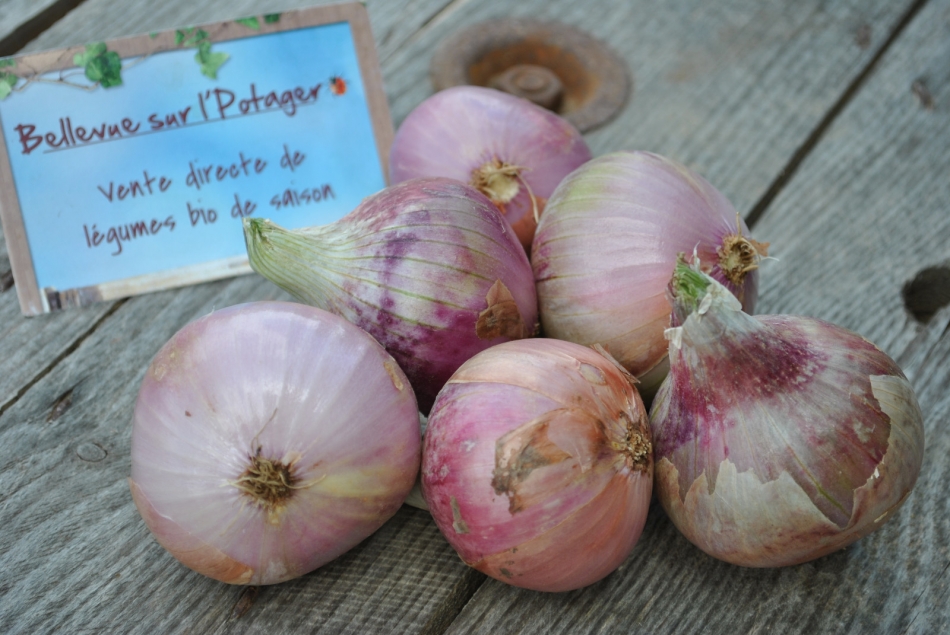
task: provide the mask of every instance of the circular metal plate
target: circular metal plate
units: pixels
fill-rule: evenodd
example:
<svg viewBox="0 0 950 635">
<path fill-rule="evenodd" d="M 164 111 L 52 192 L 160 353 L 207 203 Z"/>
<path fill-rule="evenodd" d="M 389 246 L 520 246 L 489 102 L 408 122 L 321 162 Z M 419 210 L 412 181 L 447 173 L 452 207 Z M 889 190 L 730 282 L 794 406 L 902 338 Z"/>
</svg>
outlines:
<svg viewBox="0 0 950 635">
<path fill-rule="evenodd" d="M 626 102 L 631 89 L 631 81 L 624 63 L 600 41 L 577 29 L 560 23 L 525 19 L 500 19 L 483 22 L 455 32 L 441 41 L 434 52 L 430 68 L 431 79 L 436 90 L 461 85 L 498 86 L 500 82 L 496 78 L 512 67 L 525 64 L 545 67 L 555 74 L 563 86 L 563 92 L 555 111 L 567 119 L 582 132 L 590 130 L 614 117 Z"/>
</svg>

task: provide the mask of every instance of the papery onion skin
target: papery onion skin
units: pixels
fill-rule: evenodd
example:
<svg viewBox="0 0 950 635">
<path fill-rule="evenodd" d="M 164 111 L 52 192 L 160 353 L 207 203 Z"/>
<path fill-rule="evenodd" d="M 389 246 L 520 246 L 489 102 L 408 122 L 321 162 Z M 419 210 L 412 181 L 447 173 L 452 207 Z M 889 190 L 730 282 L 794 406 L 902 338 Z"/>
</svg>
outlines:
<svg viewBox="0 0 950 635">
<path fill-rule="evenodd" d="M 509 224 L 484 196 L 471 187 L 442 177 L 408 181 L 388 188 L 362 202 L 352 213 L 329 225 L 290 232 L 262 219 L 245 219 L 245 234 L 252 267 L 302 301 L 338 314 L 370 333 L 392 354 L 409 378 L 423 413 L 428 413 L 435 396 L 449 377 L 466 359 L 490 346 L 513 339 L 533 336 L 537 327 L 537 304 L 531 267 Z"/>
<path fill-rule="evenodd" d="M 132 469 L 130 485 L 135 505 L 158 542 L 182 563 L 200 573 L 226 583 L 256 585 L 273 584 L 303 575 L 339 556 L 371 534 L 396 512 L 412 487 L 418 472 L 421 448 L 416 402 L 404 373 L 376 341 L 345 320 L 315 308 L 292 303 L 264 302 L 227 307 L 186 325 L 163 346 L 147 369 L 135 408 L 131 448 Z M 263 462 L 288 468 L 282 473 L 290 487 L 267 489 L 271 502 L 249 493 L 249 466 Z"/>
<path fill-rule="evenodd" d="M 564 179 L 550 199 L 537 231 L 531 251 L 537 289 L 543 335 L 587 345 L 601 344 L 634 375 L 641 378 L 664 361 L 667 345 L 662 333 L 670 324 L 671 307 L 665 290 L 679 253 L 694 253 L 705 263 L 714 263 L 709 273 L 732 290 L 751 314 L 757 295 L 758 272 L 753 268 L 768 245 L 749 240 L 749 232 L 729 201 L 701 177 L 675 161 L 647 152 L 617 152 L 593 159 Z M 731 235 L 747 239 L 735 246 L 758 248 L 758 253 L 748 254 L 749 269 L 738 284 L 730 282 L 720 266 L 718 251 Z"/>
<path fill-rule="evenodd" d="M 587 347 L 550 339 L 534 339 L 507 343 L 491 348 L 465 363 L 440 392 L 428 423 L 423 449 L 422 489 L 429 508 L 441 531 L 467 564 L 495 578 L 515 586 L 542 591 L 565 591 L 589 585 L 611 573 L 630 553 L 642 532 L 651 498 L 653 466 L 648 427 L 643 404 L 625 372 L 614 361 Z"/>
<path fill-rule="evenodd" d="M 498 205 L 514 228 L 526 250 L 530 248 L 535 228 L 534 207 L 538 206 L 540 212 L 560 181 L 568 174 L 591 158 L 591 153 L 582 136 L 567 120 L 524 99 L 493 89 L 476 86 L 457 86 L 440 91 L 420 103 L 404 120 L 396 133 L 390 155 L 390 182 L 397 183 L 417 177 L 442 176 L 477 185 L 477 172 L 494 161 L 516 168 L 517 176 L 499 177 L 500 181 L 517 193 L 509 200 L 504 200 L 512 194 L 485 184 L 483 192 Z"/>
<path fill-rule="evenodd" d="M 673 522 L 687 538 L 711 556 L 750 568 L 800 564 L 844 547 L 880 526 L 908 496 L 919 474 L 924 446 L 922 415 L 913 390 L 897 364 L 867 340 L 840 327 L 817 319 L 782 315 L 747 316 L 724 288 L 713 283 L 708 287 L 706 305 L 683 310 L 689 304 L 674 300 L 684 322 L 681 328 L 670 329 L 670 373 L 657 394 L 650 416 L 656 451 L 656 494 Z"/>
</svg>

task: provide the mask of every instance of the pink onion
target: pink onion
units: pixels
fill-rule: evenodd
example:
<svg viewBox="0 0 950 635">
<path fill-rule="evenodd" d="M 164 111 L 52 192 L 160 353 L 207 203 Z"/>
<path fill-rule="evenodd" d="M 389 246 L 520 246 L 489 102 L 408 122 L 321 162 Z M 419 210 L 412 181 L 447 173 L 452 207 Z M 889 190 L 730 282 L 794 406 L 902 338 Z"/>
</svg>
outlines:
<svg viewBox="0 0 950 635">
<path fill-rule="evenodd" d="M 532 262 L 536 279 L 542 328 L 544 335 L 588 345 L 599 343 L 634 375 L 642 378 L 645 389 L 665 375 L 666 344 L 662 331 L 669 326 L 671 308 L 665 292 L 679 252 L 696 253 L 703 263 L 713 263 L 709 272 L 740 298 L 746 310 L 752 312 L 757 293 L 757 262 L 768 246 L 750 239 L 747 228 L 727 199 L 699 176 L 674 161 L 647 152 L 619 152 L 597 158 L 575 171 L 560 184 L 547 206 L 532 246 Z M 656 367 L 658 379 L 643 376 Z"/>
<path fill-rule="evenodd" d="M 425 100 L 410 113 L 400 126 L 391 149 L 390 162 L 391 182 L 396 183 L 417 177 L 440 176 L 456 179 L 473 185 L 497 204 L 513 227 L 525 248 L 529 250 L 536 225 L 534 208 L 540 213 L 559 182 L 569 173 L 591 158 L 591 153 L 579 132 L 565 119 L 524 99 L 492 89 L 474 86 L 458 86 L 441 91 Z"/>
<path fill-rule="evenodd" d="M 266 302 L 229 307 L 187 324 L 158 352 L 148 369 L 136 403 L 133 425 L 131 491 L 137 508 L 158 542 L 186 566 L 225 583 L 258 585 L 276 583 L 302 575 L 339 556 L 378 529 L 399 507 L 415 482 L 420 458 L 419 425 L 415 400 L 406 378 L 393 359 L 368 335 L 342 319 L 315 308 L 290 303 Z"/>
<path fill-rule="evenodd" d="M 427 412 L 442 385 L 467 358 L 495 344 L 535 334 L 537 309 L 531 265 L 508 224 L 488 199 L 471 187 L 445 178 L 418 179 L 393 186 L 367 199 L 349 215 L 327 226 L 288 231 L 264 219 L 245 218 L 245 234 L 251 267 L 303 301 L 340 315 L 369 332 L 392 354 L 408 376 L 423 412 Z"/>
<path fill-rule="evenodd" d="M 516 586 L 543 591 L 564 591 L 588 585 L 608 575 L 626 558 L 642 533 L 651 497 L 653 465 L 649 431 L 643 404 L 627 373 L 614 360 L 592 349 L 557 340 L 535 339 L 502 344 L 476 355 L 458 370 L 438 396 L 429 419 L 424 442 L 422 477 L 423 494 L 441 531 L 467 564 L 493 577 Z"/>
<path fill-rule="evenodd" d="M 869 342 L 850 331 L 816 319 L 778 315 L 752 317 L 742 312 L 737 299 L 710 277 L 680 263 L 670 288 L 681 326 L 669 330 L 670 373 L 657 394 L 650 417 L 655 443 L 657 495 L 673 522 L 689 540 L 714 557 L 745 566 L 782 566 L 808 561 L 845 546 L 879 527 L 903 503 L 918 477 L 924 449 L 922 416 L 911 386 L 895 362 Z"/>
</svg>

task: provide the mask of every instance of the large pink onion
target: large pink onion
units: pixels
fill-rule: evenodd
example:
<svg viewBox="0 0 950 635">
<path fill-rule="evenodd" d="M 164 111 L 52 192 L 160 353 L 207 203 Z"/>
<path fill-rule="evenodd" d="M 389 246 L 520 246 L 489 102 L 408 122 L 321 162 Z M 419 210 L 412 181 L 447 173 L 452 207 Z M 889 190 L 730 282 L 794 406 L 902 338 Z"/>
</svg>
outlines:
<svg viewBox="0 0 950 635">
<path fill-rule="evenodd" d="M 619 152 L 597 158 L 572 173 L 559 185 L 542 216 L 532 248 L 532 264 L 535 272 L 542 328 L 544 335 L 588 345 L 600 343 L 635 376 L 640 377 L 657 367 L 662 378 L 667 345 L 662 331 L 670 325 L 671 308 L 665 292 L 679 253 L 697 254 L 703 263 L 712 263 L 710 273 L 736 294 L 751 313 L 757 294 L 757 264 L 767 245 L 755 242 L 727 199 L 698 175 L 674 161 L 647 152 Z M 652 378 L 643 381 L 649 387 Z"/>
<path fill-rule="evenodd" d="M 275 583 L 302 575 L 339 556 L 375 531 L 398 509 L 415 482 L 421 455 L 416 403 L 407 380 L 393 359 L 368 335 L 339 317 L 305 305 L 268 302 L 235 306 L 212 313 L 185 326 L 158 352 L 148 369 L 136 403 L 131 444 L 132 471 L 130 485 L 136 506 L 158 542 L 188 567 L 225 583 L 258 585 Z"/>
<path fill-rule="evenodd" d="M 439 395 L 428 422 L 423 449 L 422 491 L 440 530 L 467 564 L 493 577 L 516 586 L 543 591 L 565 591 L 590 584 L 609 574 L 627 557 L 641 534 L 650 502 L 653 468 L 651 444 L 644 406 L 627 373 L 611 359 L 592 349 L 547 338 L 505 343 L 474 356 L 457 371 Z"/>
<path fill-rule="evenodd" d="M 446 89 L 426 99 L 410 113 L 399 127 L 391 150 L 390 163 L 391 182 L 396 183 L 417 177 L 442 176 L 470 183 L 489 197 L 503 211 L 526 249 L 530 247 L 535 228 L 534 209 L 543 210 L 546 201 L 563 178 L 592 157 L 591 153 L 579 132 L 563 118 L 526 100 L 493 89 L 474 86 L 460 86 Z"/>
<path fill-rule="evenodd" d="M 533 335 L 537 325 L 537 307 L 531 266 L 509 225 L 487 198 L 468 185 L 445 178 L 428 178 L 400 183 L 364 200 L 352 213 L 329 225 L 289 231 L 263 219 L 245 218 L 245 233 L 251 266 L 257 271 L 305 302 L 340 315 L 369 332 L 392 354 L 409 377 L 423 413 L 428 411 L 441 386 L 467 358 L 497 343 Z"/>
<path fill-rule="evenodd" d="M 918 477 L 924 450 L 922 417 L 914 392 L 896 363 L 867 340 L 842 328 L 816 319 L 784 315 L 748 316 L 729 292 L 709 277 L 680 264 L 671 284 L 675 310 L 683 326 L 670 329 L 670 373 L 658 393 L 650 416 L 656 451 L 657 495 L 672 520 L 688 539 L 712 556 L 743 566 L 783 566 L 807 561 L 843 547 L 881 526 L 905 500 Z"/>
</svg>

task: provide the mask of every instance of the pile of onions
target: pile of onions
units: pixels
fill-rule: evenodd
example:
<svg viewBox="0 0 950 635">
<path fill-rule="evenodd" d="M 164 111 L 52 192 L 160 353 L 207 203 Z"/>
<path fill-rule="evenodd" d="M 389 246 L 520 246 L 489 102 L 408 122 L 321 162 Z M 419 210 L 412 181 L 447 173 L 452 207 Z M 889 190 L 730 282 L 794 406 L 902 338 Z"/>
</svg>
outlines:
<svg viewBox="0 0 950 635">
<path fill-rule="evenodd" d="M 666 342 L 662 333 L 670 324 L 670 304 L 666 297 L 666 288 L 679 253 L 695 253 L 703 263 L 712 263 L 708 273 L 728 287 L 741 300 L 745 310 L 752 313 L 757 293 L 757 263 L 768 245 L 754 241 L 730 202 L 698 175 L 672 160 L 644 152 L 617 152 L 590 161 L 564 179 L 550 199 L 535 236 L 532 251 L 542 329 L 546 336 L 589 345 L 600 344 L 633 374 L 642 379 L 644 390 L 653 386 L 665 375 Z"/>
<path fill-rule="evenodd" d="M 391 183 L 397 183 L 418 177 L 441 176 L 469 183 L 490 198 L 506 216 L 525 248 L 529 250 L 536 225 L 536 217 L 544 208 L 546 200 L 565 176 L 591 158 L 591 153 L 579 132 L 563 118 L 526 100 L 493 89 L 474 86 L 458 86 L 441 91 L 425 100 L 410 113 L 400 126 L 391 149 L 390 162 Z"/>
<path fill-rule="evenodd" d="M 546 339 L 533 339 L 503 344 L 476 355 L 458 370 L 438 396 L 429 419 L 424 444 L 422 470 L 422 491 L 440 530 L 467 564 L 493 577 L 516 586 L 543 591 L 564 591 L 588 585 L 608 575 L 627 557 L 642 532 L 651 498 L 653 466 L 649 429 L 643 405 L 628 373 L 603 353 L 571 343 Z"/>
<path fill-rule="evenodd" d="M 304 302 L 334 312 L 367 331 L 390 352 L 410 379 L 422 411 L 427 413 L 439 389 L 459 366 L 476 353 L 501 342 L 532 336 L 537 328 L 537 305 L 531 268 L 526 255 L 507 222 L 485 196 L 466 184 L 443 178 L 427 178 L 396 184 L 363 201 L 354 211 L 330 225 L 288 231 L 265 219 L 247 218 L 243 223 L 251 267 Z"/>
<path fill-rule="evenodd" d="M 683 325 L 668 330 L 670 372 L 655 399 L 650 417 L 655 447 L 657 496 L 674 523 L 689 540 L 716 558 L 744 566 L 782 566 L 808 561 L 843 547 L 879 527 L 910 493 L 920 470 L 924 446 L 922 416 L 911 386 L 895 362 L 871 343 L 840 327 L 812 318 L 777 315 L 752 317 L 741 311 L 740 304 L 720 283 L 681 262 L 670 286 L 676 318 Z"/>
<path fill-rule="evenodd" d="M 277 583 L 305 574 L 342 554 L 379 528 L 400 506 L 415 481 L 421 456 L 416 403 L 406 378 L 393 359 L 370 336 L 337 316 L 299 304 L 269 302 L 236 306 L 218 311 L 185 326 L 158 352 L 147 371 L 136 404 L 133 424 L 131 489 L 136 506 L 158 542 L 187 567 L 226 583 L 257 585 Z"/>
</svg>

